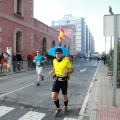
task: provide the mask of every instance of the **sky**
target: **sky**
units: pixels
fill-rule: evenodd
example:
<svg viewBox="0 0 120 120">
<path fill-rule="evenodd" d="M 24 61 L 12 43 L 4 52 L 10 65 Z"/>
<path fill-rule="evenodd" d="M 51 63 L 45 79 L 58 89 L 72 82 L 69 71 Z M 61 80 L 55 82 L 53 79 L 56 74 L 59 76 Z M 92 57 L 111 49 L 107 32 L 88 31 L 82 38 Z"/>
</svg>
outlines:
<svg viewBox="0 0 120 120">
<path fill-rule="evenodd" d="M 34 18 L 35 18 L 44 23 L 47 25 L 51 26 L 52 22 L 52 20 L 57 20 L 62 18 L 67 14 L 71 14 L 75 17 L 84 17 L 85 19 L 86 24 L 87 24 L 89 29 L 92 34 L 95 41 L 95 51 L 101 53 L 105 51 L 105 38 L 103 35 L 103 29 L 104 29 L 103 25 L 103 21 L 104 15 L 106 15 L 110 14 L 109 11 L 109 6 L 111 6 L 114 14 L 120 14 L 120 0 L 34 0 Z M 109 49 L 110 51 L 110 37 L 107 37 L 106 40 L 106 54 Z M 113 45 L 113 42 L 112 43 Z"/>
</svg>

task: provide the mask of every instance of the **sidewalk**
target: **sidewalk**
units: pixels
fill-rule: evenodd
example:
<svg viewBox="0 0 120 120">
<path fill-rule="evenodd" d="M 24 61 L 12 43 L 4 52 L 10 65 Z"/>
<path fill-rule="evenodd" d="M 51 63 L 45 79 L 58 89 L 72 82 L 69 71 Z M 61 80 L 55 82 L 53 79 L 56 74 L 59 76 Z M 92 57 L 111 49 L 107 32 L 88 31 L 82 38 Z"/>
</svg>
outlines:
<svg viewBox="0 0 120 120">
<path fill-rule="evenodd" d="M 113 95 L 113 88 L 111 78 L 111 76 L 108 76 L 108 69 L 106 65 L 105 65 L 101 62 L 99 66 L 99 68 L 96 75 L 96 79 L 94 83 L 93 87 L 91 91 L 92 91 L 92 96 L 91 94 L 90 99 L 88 103 L 90 109 L 90 104 L 91 106 L 91 111 L 89 110 L 87 110 L 87 112 L 90 111 L 90 120 L 120 120 L 120 88 L 117 89 L 116 96 L 116 107 L 113 107 L 112 103 Z"/>
</svg>

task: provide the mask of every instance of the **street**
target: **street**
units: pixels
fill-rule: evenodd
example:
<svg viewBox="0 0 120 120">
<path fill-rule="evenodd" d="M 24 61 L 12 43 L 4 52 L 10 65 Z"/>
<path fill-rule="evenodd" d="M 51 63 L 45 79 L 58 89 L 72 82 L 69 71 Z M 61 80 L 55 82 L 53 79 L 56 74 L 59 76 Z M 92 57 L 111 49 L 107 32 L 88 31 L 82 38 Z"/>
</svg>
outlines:
<svg viewBox="0 0 120 120">
<path fill-rule="evenodd" d="M 56 109 L 51 97 L 51 92 L 53 81 L 52 76 L 48 74 L 52 67 L 44 68 L 43 73 L 45 77 L 44 81 L 41 81 L 41 85 L 40 86 L 36 86 L 37 80 L 37 75 L 35 70 L 31 71 L 22 72 L 17 74 L 8 75 L 6 76 L 0 77 L 0 120 L 28 120 L 26 119 L 33 120 L 54 120 L 52 119 L 61 120 L 70 120 L 67 118 L 70 118 L 74 120 L 78 118 L 79 114 L 85 98 L 91 82 L 96 71 L 98 65 L 97 61 L 81 61 L 73 64 L 75 71 L 71 76 L 70 83 L 69 92 L 68 90 L 69 101 L 68 106 L 69 110 L 67 115 L 63 115 L 62 112 L 58 117 L 54 118 L 53 115 Z M 62 97 L 60 91 L 59 98 L 60 102 L 62 109 L 63 107 L 63 102 Z M 24 117 L 24 118 L 21 117 L 25 116 Z"/>
</svg>

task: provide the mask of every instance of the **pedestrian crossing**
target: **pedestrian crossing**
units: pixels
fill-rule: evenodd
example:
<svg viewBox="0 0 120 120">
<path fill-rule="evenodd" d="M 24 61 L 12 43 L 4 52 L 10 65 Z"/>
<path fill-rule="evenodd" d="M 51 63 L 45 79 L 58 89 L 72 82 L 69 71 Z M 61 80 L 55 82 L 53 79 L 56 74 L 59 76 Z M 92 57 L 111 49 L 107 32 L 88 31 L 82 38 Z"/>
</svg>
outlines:
<svg viewBox="0 0 120 120">
<path fill-rule="evenodd" d="M 6 114 L 14 109 L 15 108 L 10 107 L 2 106 L 0 108 L 0 117 Z"/>
<path fill-rule="evenodd" d="M 43 120 L 49 120 L 49 118 L 44 119 L 45 115 L 46 117 L 46 113 L 42 113 L 33 111 L 29 111 L 23 115 L 19 118 L 18 119 L 16 118 L 15 120 L 40 120 L 45 119 Z M 10 112 L 11 112 L 17 108 L 12 107 L 2 106 L 0 106 L 0 120 L 2 120 L 2 118 L 3 116 L 5 120 L 7 120 L 8 118 L 7 116 L 7 119 L 5 119 L 5 115 L 10 114 Z M 65 117 L 60 120 L 77 120 L 79 119 L 67 118 L 69 117 Z"/>
<path fill-rule="evenodd" d="M 40 120 L 47 114 L 41 113 L 36 112 L 30 111 L 27 113 L 19 119 L 17 120 L 27 120 L 25 119 L 30 120 Z"/>
</svg>

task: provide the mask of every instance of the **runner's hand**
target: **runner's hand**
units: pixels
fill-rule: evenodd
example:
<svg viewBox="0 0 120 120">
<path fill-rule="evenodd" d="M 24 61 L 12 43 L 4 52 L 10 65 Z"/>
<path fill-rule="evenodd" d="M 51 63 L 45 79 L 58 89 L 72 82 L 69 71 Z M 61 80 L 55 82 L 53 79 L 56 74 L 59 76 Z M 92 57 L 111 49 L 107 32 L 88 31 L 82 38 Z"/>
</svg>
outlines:
<svg viewBox="0 0 120 120">
<path fill-rule="evenodd" d="M 51 71 L 48 73 L 51 75 L 55 74 Z"/>
<path fill-rule="evenodd" d="M 68 76 L 68 72 L 65 72 L 63 73 L 65 77 Z"/>
<path fill-rule="evenodd" d="M 57 79 L 56 75 L 53 75 L 53 79 L 56 80 L 57 80 Z"/>
</svg>

